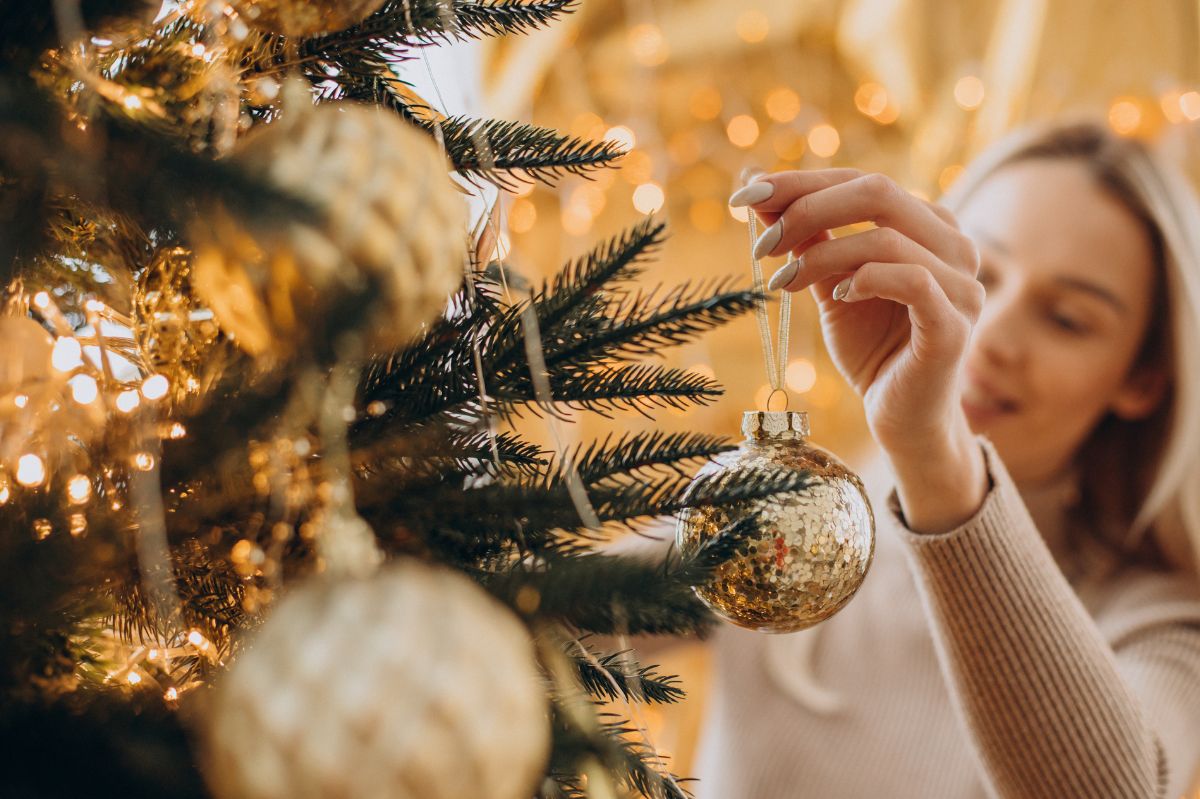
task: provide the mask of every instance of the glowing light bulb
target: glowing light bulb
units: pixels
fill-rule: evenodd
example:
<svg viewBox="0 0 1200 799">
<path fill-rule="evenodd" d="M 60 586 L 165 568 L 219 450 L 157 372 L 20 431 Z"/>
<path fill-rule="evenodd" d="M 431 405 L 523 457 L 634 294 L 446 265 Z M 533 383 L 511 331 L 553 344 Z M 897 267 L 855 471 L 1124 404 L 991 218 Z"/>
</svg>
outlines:
<svg viewBox="0 0 1200 799">
<path fill-rule="evenodd" d="M 135 468 L 141 471 L 149 471 L 155 466 L 155 459 L 151 454 L 144 452 L 139 452 L 134 455 L 133 461 Z"/>
<path fill-rule="evenodd" d="M 604 136 L 605 139 L 621 145 L 624 149 L 631 150 L 636 146 L 636 136 L 633 130 L 627 126 L 623 125 L 619 125 L 608 129 Z"/>
<path fill-rule="evenodd" d="M 85 308 L 90 311 L 97 313 L 103 312 L 107 307 L 101 301 L 94 299 L 88 299 L 85 304 Z"/>
<path fill-rule="evenodd" d="M 1179 98 L 1179 104 L 1182 114 L 1190 121 L 1200 120 L 1200 92 L 1194 91 L 1189 91 L 1182 94 Z"/>
<path fill-rule="evenodd" d="M 179 439 L 186 436 L 186 429 L 184 425 L 178 422 L 172 424 L 167 436 L 171 439 Z"/>
<path fill-rule="evenodd" d="M 54 344 L 51 357 L 52 366 L 57 370 L 63 372 L 68 372 L 82 365 L 82 348 L 78 340 L 73 337 L 59 337 Z"/>
<path fill-rule="evenodd" d="M 33 298 L 33 304 L 40 309 L 43 310 L 47 309 L 51 303 L 50 297 L 48 293 L 44 291 L 38 291 Z"/>
<path fill-rule="evenodd" d="M 73 504 L 82 504 L 88 501 L 91 495 L 92 488 L 90 479 L 86 475 L 78 474 L 68 480 L 68 495 Z"/>
<path fill-rule="evenodd" d="M 16 479 L 22 485 L 28 487 L 38 487 L 44 482 L 46 476 L 45 465 L 41 458 L 37 454 L 28 453 L 21 456 L 18 461 Z"/>
<path fill-rule="evenodd" d="M 1124 98 L 1116 101 L 1109 107 L 1108 119 L 1111 127 L 1118 135 L 1129 136 L 1135 133 L 1142 123 L 1142 111 L 1138 102 L 1131 98 Z"/>
<path fill-rule="evenodd" d="M 131 685 L 136 685 L 141 682 L 142 678 L 138 673 L 134 671 L 130 671 L 126 678 L 127 682 Z"/>
<path fill-rule="evenodd" d="M 978 108 L 983 102 L 985 95 L 985 88 L 982 80 L 974 75 L 967 75 L 957 81 L 954 88 L 954 97 L 957 104 L 965 110 L 972 110 Z"/>
<path fill-rule="evenodd" d="M 804 357 L 790 361 L 785 370 L 785 382 L 790 389 L 798 393 L 804 393 L 810 390 L 816 382 L 817 376 L 816 369 L 813 363 Z"/>
<path fill-rule="evenodd" d="M 69 522 L 69 531 L 72 537 L 78 538 L 86 535 L 87 529 L 87 521 L 85 516 L 79 512 L 71 515 Z"/>
<path fill-rule="evenodd" d="M 132 110 L 140 109 L 142 106 L 142 102 L 141 98 L 134 94 L 127 94 L 123 101 L 123 104 L 127 109 Z"/>
<path fill-rule="evenodd" d="M 141 387 L 141 392 L 144 397 L 149 400 L 155 400 L 160 399 L 166 395 L 169 389 L 169 381 L 164 375 L 153 375 L 146 378 Z"/>
<path fill-rule="evenodd" d="M 756 142 L 759 136 L 759 127 L 757 121 L 751 116 L 742 114 L 732 117 L 727 126 L 726 131 L 728 138 L 736 147 L 749 148 Z"/>
<path fill-rule="evenodd" d="M 69 382 L 71 386 L 73 399 L 78 403 L 82 405 L 86 405 L 91 403 L 96 400 L 99 394 L 99 389 L 97 381 L 89 375 L 81 374 L 72 378 Z"/>
<path fill-rule="evenodd" d="M 809 149 L 818 157 L 827 158 L 833 156 L 838 150 L 840 146 L 840 137 L 837 130 L 829 124 L 821 124 L 813 127 L 808 136 Z"/>
<path fill-rule="evenodd" d="M 175 687 L 171 687 L 166 690 L 164 695 L 164 699 L 169 702 L 175 702 L 178 698 L 178 691 Z"/>
<path fill-rule="evenodd" d="M 124 413 L 130 413 L 137 408 L 140 403 L 140 398 L 138 392 L 134 390 L 127 390 L 120 393 L 115 400 L 115 404 L 118 410 Z"/>
<path fill-rule="evenodd" d="M 9 487 L 6 485 L 4 486 L 0 486 L 0 505 L 6 504 L 10 498 L 11 494 Z"/>
<path fill-rule="evenodd" d="M 633 205 L 640 212 L 646 214 L 653 213 L 661 208 L 665 200 L 665 195 L 662 188 L 655 183 L 649 182 L 638 185 L 633 194 Z"/>
<path fill-rule="evenodd" d="M 14 404 L 19 408 L 25 408 L 28 402 L 28 396 L 23 394 L 19 394 L 14 397 Z"/>
</svg>

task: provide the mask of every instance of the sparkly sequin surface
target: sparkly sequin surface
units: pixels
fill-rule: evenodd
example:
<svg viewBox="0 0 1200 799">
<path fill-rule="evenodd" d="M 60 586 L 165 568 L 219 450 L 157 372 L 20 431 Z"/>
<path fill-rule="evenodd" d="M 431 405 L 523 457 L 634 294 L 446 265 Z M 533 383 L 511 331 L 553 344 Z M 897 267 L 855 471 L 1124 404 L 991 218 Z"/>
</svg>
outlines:
<svg viewBox="0 0 1200 799">
<path fill-rule="evenodd" d="M 679 517 L 676 541 L 684 554 L 691 551 L 733 521 L 750 513 L 758 513 L 761 529 L 740 554 L 720 567 L 711 583 L 696 589 L 697 595 L 717 614 L 739 626 L 764 632 L 787 633 L 811 627 L 832 616 L 850 600 L 865 578 L 874 554 L 875 521 L 862 481 L 831 453 L 807 441 L 807 414 L 794 412 L 746 412 L 742 426 L 747 438 L 737 450 L 724 454 L 702 468 L 697 476 L 756 469 L 790 469 L 809 472 L 810 484 L 806 490 L 716 507 L 687 508 Z"/>
</svg>

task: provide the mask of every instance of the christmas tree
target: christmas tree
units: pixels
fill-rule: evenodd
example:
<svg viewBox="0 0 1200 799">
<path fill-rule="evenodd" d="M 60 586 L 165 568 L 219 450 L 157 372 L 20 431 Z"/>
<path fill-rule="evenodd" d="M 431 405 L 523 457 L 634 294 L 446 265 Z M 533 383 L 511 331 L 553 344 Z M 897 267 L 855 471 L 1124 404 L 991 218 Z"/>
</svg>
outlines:
<svg viewBox="0 0 1200 799">
<path fill-rule="evenodd" d="M 770 470 L 691 481 L 691 469 L 733 445 L 708 434 L 629 434 L 553 453 L 520 438 L 511 422 L 530 415 L 640 411 L 710 402 L 720 390 L 708 377 L 645 362 L 751 309 L 759 297 L 724 283 L 646 292 L 635 281 L 666 232 L 652 217 L 576 258 L 543 286 L 532 286 L 496 257 L 494 217 L 469 229 L 464 195 L 489 182 L 503 188 L 606 168 L 622 150 L 521 123 L 443 116 L 398 76 L 396 66 L 438 42 L 526 32 L 571 12 L 571 0 L 185 0 L 85 0 L 0 9 L 0 262 L 5 266 L 4 355 L 0 360 L 0 730 L 13 765 L 0 779 L 5 796 L 95 794 L 202 796 L 681 796 L 687 792 L 621 708 L 683 698 L 677 679 L 595 644 L 634 635 L 703 634 L 713 619 L 692 593 L 755 531 L 754 517 L 739 519 L 698 551 L 656 562 L 605 554 L 602 546 L 618 534 L 690 506 L 720 505 L 803 488 L 804 475 Z"/>
</svg>

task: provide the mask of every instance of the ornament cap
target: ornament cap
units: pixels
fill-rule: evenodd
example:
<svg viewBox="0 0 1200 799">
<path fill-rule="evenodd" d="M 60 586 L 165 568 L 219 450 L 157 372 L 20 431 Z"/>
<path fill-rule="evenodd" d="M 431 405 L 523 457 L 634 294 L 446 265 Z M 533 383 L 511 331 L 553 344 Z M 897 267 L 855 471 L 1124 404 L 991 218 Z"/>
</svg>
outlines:
<svg viewBox="0 0 1200 799">
<path fill-rule="evenodd" d="M 761 440 L 765 439 L 776 440 L 795 440 L 807 438 L 811 433 L 807 412 L 799 411 L 744 411 L 741 429 L 744 436 L 748 439 Z"/>
</svg>

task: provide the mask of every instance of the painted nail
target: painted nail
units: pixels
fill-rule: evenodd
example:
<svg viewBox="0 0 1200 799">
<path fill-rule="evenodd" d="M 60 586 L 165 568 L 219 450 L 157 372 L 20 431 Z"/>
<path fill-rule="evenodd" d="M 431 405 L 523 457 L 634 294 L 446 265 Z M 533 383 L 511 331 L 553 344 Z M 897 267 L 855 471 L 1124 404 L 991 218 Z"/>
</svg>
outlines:
<svg viewBox="0 0 1200 799">
<path fill-rule="evenodd" d="M 742 207 L 755 204 L 769 199 L 774 194 L 774 187 L 772 183 L 765 181 L 756 181 L 742 188 L 730 196 L 728 203 L 731 207 Z"/>
<path fill-rule="evenodd" d="M 781 218 L 765 230 L 756 241 L 754 246 L 753 255 L 756 258 L 763 258 L 777 246 L 781 239 L 782 235 L 782 227 L 783 221 Z"/>
<path fill-rule="evenodd" d="M 801 264 L 801 260 L 792 260 L 773 274 L 768 283 L 768 289 L 773 291 L 781 289 L 790 284 L 798 272 Z"/>
<path fill-rule="evenodd" d="M 839 282 L 835 287 L 832 293 L 833 300 L 846 301 L 846 297 L 851 287 L 852 275 Z"/>
</svg>

